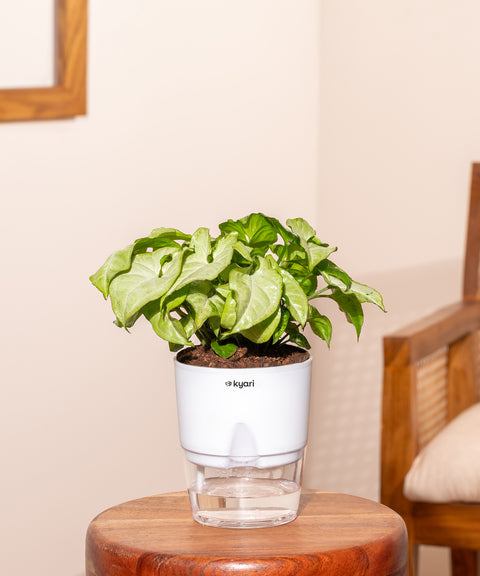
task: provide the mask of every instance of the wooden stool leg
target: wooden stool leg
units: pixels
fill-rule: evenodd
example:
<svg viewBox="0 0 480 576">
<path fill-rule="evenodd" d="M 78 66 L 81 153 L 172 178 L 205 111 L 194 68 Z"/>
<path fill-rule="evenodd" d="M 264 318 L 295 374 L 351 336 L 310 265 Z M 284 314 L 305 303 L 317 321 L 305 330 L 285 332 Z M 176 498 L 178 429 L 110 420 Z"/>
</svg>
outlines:
<svg viewBox="0 0 480 576">
<path fill-rule="evenodd" d="M 451 556 L 452 576 L 477 576 L 478 558 L 478 554 L 476 550 L 462 549 L 455 549 L 451 548 Z"/>
</svg>

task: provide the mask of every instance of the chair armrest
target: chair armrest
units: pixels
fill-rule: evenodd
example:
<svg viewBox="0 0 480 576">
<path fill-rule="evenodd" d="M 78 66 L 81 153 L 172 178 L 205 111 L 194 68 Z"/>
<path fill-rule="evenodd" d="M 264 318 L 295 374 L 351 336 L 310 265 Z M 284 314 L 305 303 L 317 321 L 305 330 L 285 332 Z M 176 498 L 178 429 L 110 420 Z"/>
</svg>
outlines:
<svg viewBox="0 0 480 576">
<path fill-rule="evenodd" d="M 399 512 L 406 511 L 411 504 L 402 495 L 404 478 L 424 442 L 422 435 L 423 426 L 419 426 L 420 416 L 426 413 L 419 399 L 419 386 L 422 381 L 421 370 L 422 361 L 430 362 L 429 357 L 443 349 L 447 364 L 445 382 L 445 412 L 435 431 L 439 430 L 446 422 L 475 401 L 475 349 L 476 332 L 480 330 L 480 301 L 465 301 L 443 307 L 432 314 L 389 335 L 384 338 L 384 377 L 383 394 L 381 488 L 383 502 Z"/>
<path fill-rule="evenodd" d="M 385 348 L 385 366 L 399 367 L 415 363 L 444 347 L 449 345 L 470 333 L 480 330 L 480 301 L 462 301 L 442 308 L 431 314 L 392 333 L 384 338 Z"/>
</svg>

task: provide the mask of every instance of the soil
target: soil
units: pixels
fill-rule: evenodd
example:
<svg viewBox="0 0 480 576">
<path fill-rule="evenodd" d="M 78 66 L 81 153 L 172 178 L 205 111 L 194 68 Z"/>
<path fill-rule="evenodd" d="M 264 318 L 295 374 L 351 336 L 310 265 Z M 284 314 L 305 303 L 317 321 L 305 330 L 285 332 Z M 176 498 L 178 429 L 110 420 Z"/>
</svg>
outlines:
<svg viewBox="0 0 480 576">
<path fill-rule="evenodd" d="M 186 348 L 180 351 L 177 355 L 177 360 L 183 363 L 197 366 L 221 368 L 252 368 L 278 366 L 299 363 L 308 359 L 310 355 L 306 350 L 290 345 L 283 345 L 279 347 L 273 347 L 269 349 L 268 354 L 258 352 L 246 347 L 239 347 L 233 356 L 225 360 L 214 353 L 213 349 L 200 345 L 192 348 Z"/>
</svg>

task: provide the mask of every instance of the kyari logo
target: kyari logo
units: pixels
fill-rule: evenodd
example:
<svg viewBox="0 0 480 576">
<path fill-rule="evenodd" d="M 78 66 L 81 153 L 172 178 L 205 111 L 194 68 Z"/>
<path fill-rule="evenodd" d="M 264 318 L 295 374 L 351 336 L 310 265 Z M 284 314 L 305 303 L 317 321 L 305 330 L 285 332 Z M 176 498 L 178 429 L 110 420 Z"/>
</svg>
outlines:
<svg viewBox="0 0 480 576">
<path fill-rule="evenodd" d="M 226 381 L 225 384 L 228 387 L 238 388 L 241 389 L 255 386 L 255 384 L 254 380 L 250 381 L 241 381 L 233 380 L 231 381 Z"/>
</svg>

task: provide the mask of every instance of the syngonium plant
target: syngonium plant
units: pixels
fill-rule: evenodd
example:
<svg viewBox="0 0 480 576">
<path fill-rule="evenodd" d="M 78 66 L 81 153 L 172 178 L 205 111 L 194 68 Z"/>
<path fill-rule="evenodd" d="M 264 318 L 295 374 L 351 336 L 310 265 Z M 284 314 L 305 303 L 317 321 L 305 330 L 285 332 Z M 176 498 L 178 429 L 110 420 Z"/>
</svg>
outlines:
<svg viewBox="0 0 480 576">
<path fill-rule="evenodd" d="M 142 315 L 150 322 L 156 334 L 168 342 L 172 351 L 177 351 L 186 346 L 195 346 L 194 338 L 223 358 L 231 357 L 239 346 L 253 347 L 267 354 L 271 347 L 289 342 L 309 350 L 310 345 L 303 331 L 308 324 L 313 333 L 330 345 L 332 326 L 328 317 L 320 312 L 314 304 L 328 298 L 334 301 L 355 329 L 358 339 L 363 323 L 363 303 L 372 303 L 384 310 L 382 296 L 373 288 L 356 282 L 329 258 L 338 249 L 318 240 L 314 229 L 302 218 L 288 219 L 286 228 L 275 218 L 255 213 L 238 220 L 229 220 L 219 225 L 220 234 L 212 239 L 208 228 L 200 228 L 190 235 L 172 228 L 155 228 L 151 234 L 112 254 L 90 280 L 111 302 L 117 325 L 129 329 Z"/>
</svg>

